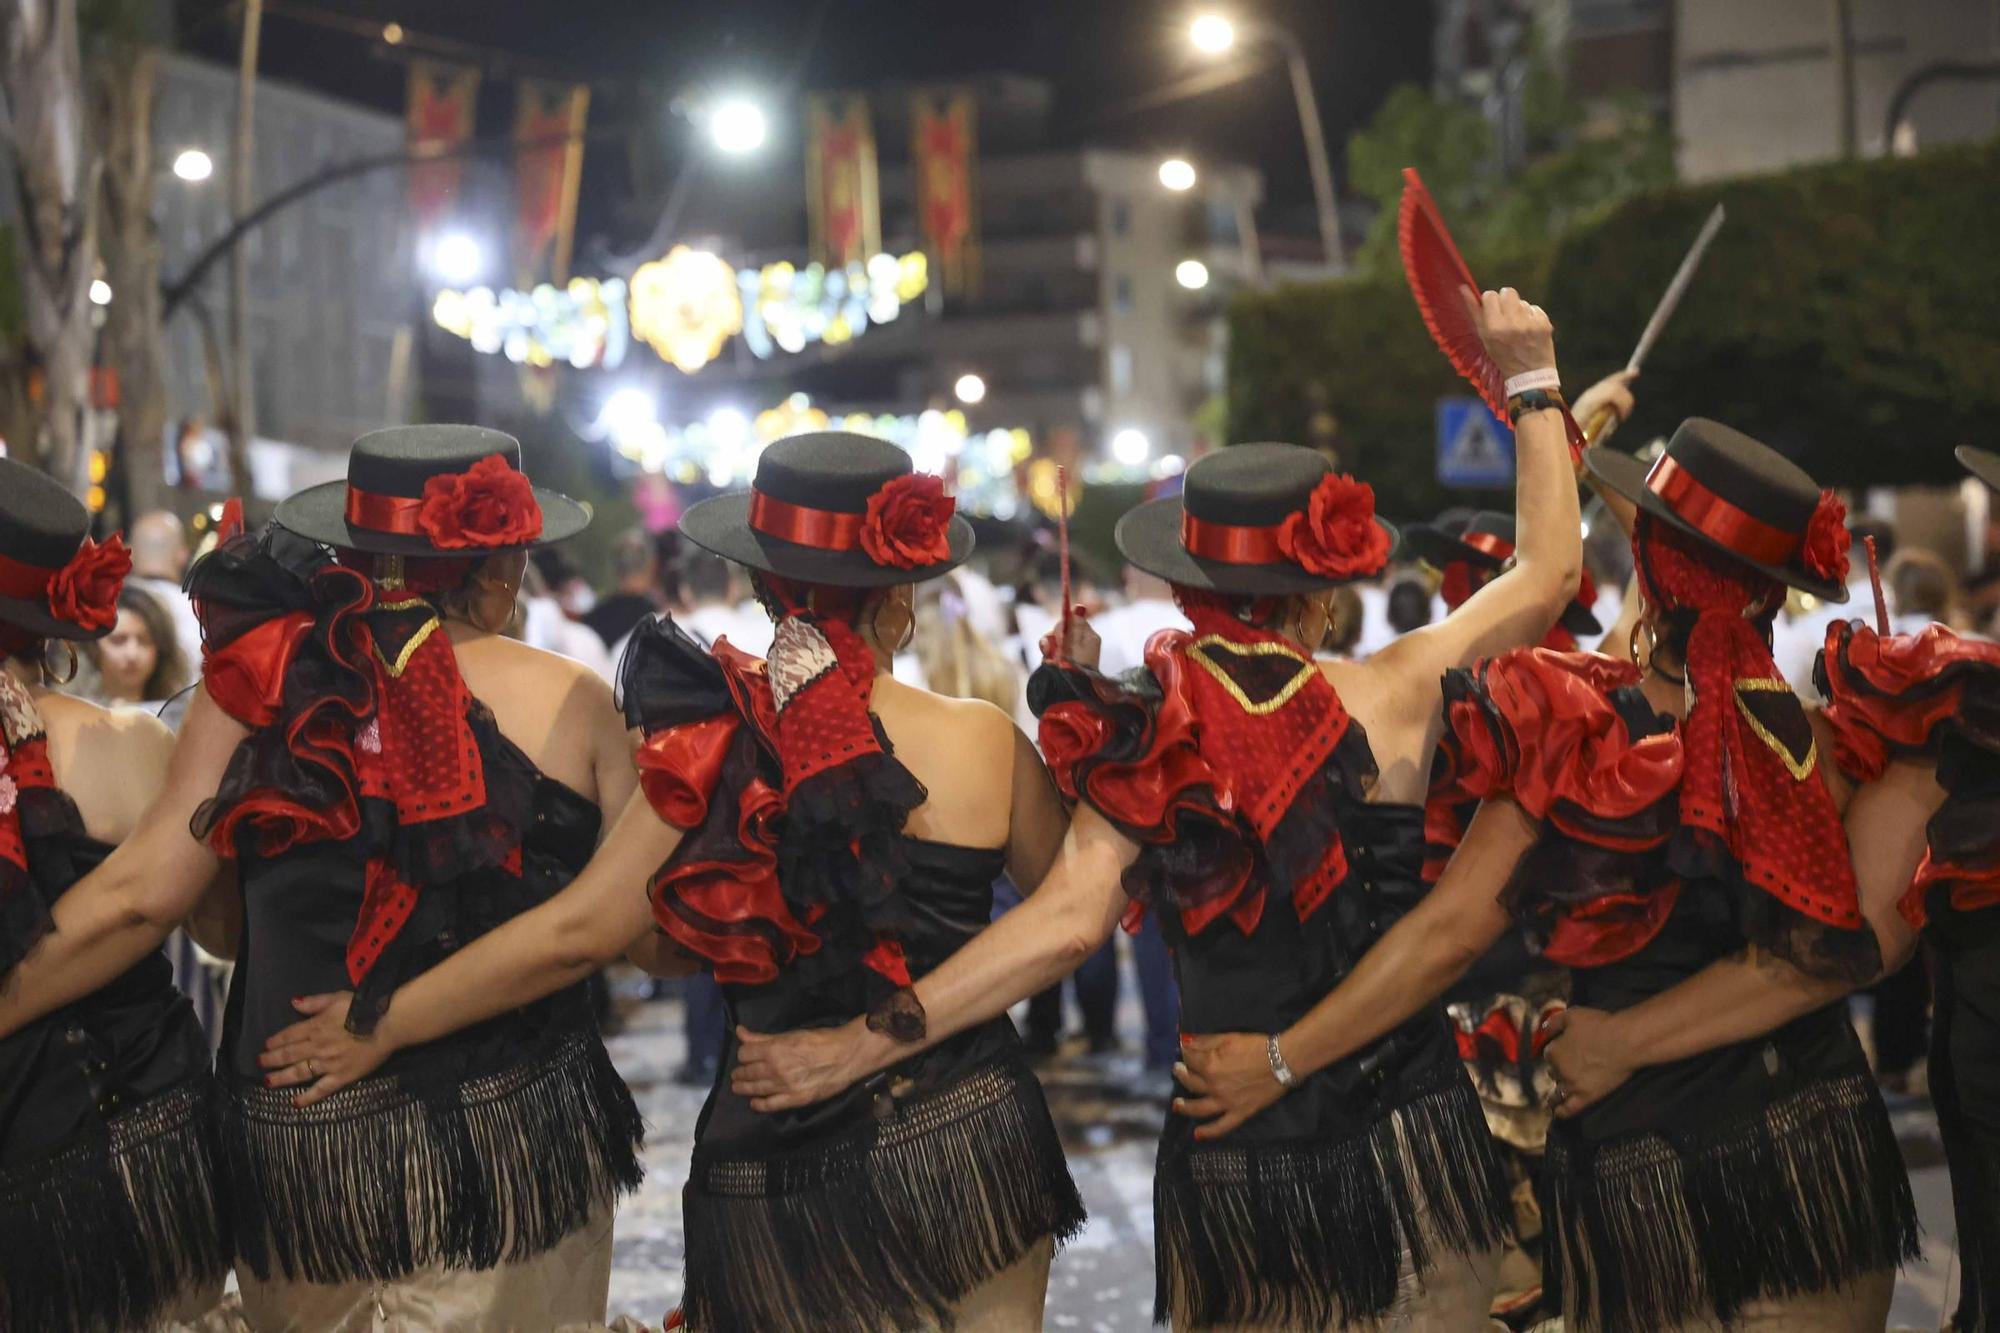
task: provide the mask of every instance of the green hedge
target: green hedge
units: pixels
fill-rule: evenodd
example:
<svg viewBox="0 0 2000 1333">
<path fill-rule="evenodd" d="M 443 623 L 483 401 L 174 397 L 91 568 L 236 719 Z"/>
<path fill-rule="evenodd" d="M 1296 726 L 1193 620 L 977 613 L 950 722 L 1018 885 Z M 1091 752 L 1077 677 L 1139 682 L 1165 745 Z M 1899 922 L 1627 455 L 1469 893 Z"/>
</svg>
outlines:
<svg viewBox="0 0 2000 1333">
<path fill-rule="evenodd" d="M 1721 200 L 1730 214 L 1687 298 L 1646 364 L 1637 414 L 1620 439 L 1629 447 L 1699 413 L 1734 424 L 1798 459 L 1825 484 L 1851 486 L 1955 481 L 1951 447 L 2000 435 L 2000 249 L 1991 241 L 2000 212 L 2000 143 L 1935 151 L 1910 159 L 1837 164 L 1639 196 L 1559 241 L 1544 271 L 1530 258 L 1472 264 L 1481 281 L 1546 294 L 1567 379 L 1575 388 L 1621 365 L 1706 212 Z M 1315 402 L 1322 399 L 1337 420 L 1340 464 L 1372 480 L 1386 513 L 1426 513 L 1450 501 L 1433 480 L 1433 410 L 1439 394 L 1466 392 L 1429 340 L 1401 282 L 1347 282 L 1291 287 L 1239 297 L 1231 309 L 1230 440 L 1307 439 Z"/>
<path fill-rule="evenodd" d="M 1990 441 L 2000 432 L 2000 246 L 2000 142 L 1901 159 L 1839 164 L 1634 198 L 1603 223 L 1565 237 L 1555 258 L 1560 350 L 1565 363 L 1589 374 L 1622 362 L 1685 245 L 1717 201 L 1729 215 L 1693 286 L 1645 368 L 1631 434 L 1643 438 L 1668 432 L 1685 415 L 1708 415 L 1738 427 L 1796 458 L 1825 485 L 1848 486 L 1955 482 L 1963 475 L 1951 457 L 1955 444 Z"/>
</svg>

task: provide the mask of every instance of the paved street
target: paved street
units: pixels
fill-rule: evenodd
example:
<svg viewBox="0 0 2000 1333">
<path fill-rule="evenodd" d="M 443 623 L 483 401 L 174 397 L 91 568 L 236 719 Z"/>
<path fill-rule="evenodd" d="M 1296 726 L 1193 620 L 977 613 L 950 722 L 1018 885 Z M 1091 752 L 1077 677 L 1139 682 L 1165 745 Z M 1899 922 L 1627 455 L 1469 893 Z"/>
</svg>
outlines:
<svg viewBox="0 0 2000 1333">
<path fill-rule="evenodd" d="M 1069 1148 L 1070 1164 L 1091 1213 L 1088 1228 L 1054 1261 L 1046 1326 L 1088 1333 L 1134 1333 L 1152 1327 L 1151 1182 L 1154 1136 L 1161 1111 L 1126 1091 L 1135 1067 L 1128 1056 L 1100 1064 L 1074 1057 L 1052 1066 L 1043 1075 Z M 683 1239 L 680 1201 L 694 1121 L 704 1094 L 674 1085 L 668 1075 L 682 1063 L 681 1008 L 676 1000 L 632 1005 L 627 1011 L 628 1026 L 610 1047 L 649 1116 L 648 1180 L 620 1211 L 610 1309 L 655 1323 L 679 1301 Z M 1936 1329 L 1948 1283 L 1953 1234 L 1948 1188 L 1928 1106 L 1910 1102 L 1896 1113 L 1925 1225 L 1926 1261 L 1906 1271 L 1898 1289 L 1891 1328 Z M 1121 1030 L 1136 1034 L 1141 1020 L 1130 1005 Z"/>
</svg>

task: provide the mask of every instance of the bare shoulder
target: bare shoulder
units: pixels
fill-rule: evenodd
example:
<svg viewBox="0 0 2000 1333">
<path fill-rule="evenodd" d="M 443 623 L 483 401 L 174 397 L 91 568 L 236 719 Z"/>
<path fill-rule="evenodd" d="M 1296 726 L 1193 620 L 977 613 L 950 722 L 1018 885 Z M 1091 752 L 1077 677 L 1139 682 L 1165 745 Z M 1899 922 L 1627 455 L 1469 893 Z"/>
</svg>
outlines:
<svg viewBox="0 0 2000 1333">
<path fill-rule="evenodd" d="M 37 705 L 54 741 L 80 744 L 87 740 L 91 746 L 106 745 L 117 749 L 124 763 L 157 758 L 164 767 L 165 756 L 171 752 L 174 735 L 153 713 L 138 707 L 110 708 L 68 695 L 49 692 L 37 699 Z"/>
<path fill-rule="evenodd" d="M 973 743 L 1010 743 L 1016 726 L 1009 714 L 986 700 L 951 697 L 890 681 L 878 684 L 876 697 L 878 704 L 887 703 L 892 712 L 907 720 L 906 726 L 949 728 L 948 734 Z"/>
</svg>

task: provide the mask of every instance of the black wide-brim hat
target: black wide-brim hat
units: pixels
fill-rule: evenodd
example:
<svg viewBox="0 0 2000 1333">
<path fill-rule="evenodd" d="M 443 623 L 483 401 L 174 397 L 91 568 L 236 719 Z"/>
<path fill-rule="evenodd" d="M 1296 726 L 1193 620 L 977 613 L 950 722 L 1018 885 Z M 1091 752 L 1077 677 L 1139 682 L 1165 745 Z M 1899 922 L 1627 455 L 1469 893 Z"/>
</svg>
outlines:
<svg viewBox="0 0 2000 1333">
<path fill-rule="evenodd" d="M 437 477 L 467 473 L 478 463 L 497 454 L 515 472 L 521 472 L 521 446 L 513 436 L 475 425 L 430 424 L 385 428 L 360 437 L 350 449 L 347 480 L 310 487 L 278 504 L 273 521 L 299 536 L 331 546 L 372 553 L 421 557 L 473 557 L 546 546 L 575 535 L 589 525 L 589 507 L 546 487 L 531 487 L 542 516 L 541 531 L 532 539 L 508 544 L 441 547 L 421 531 L 392 530 L 351 516 L 369 510 L 362 500 L 375 500 L 374 510 L 411 512 L 408 503 L 422 500 L 427 482 Z"/>
<path fill-rule="evenodd" d="M 910 454 L 888 441 L 855 433 L 830 431 L 801 434 L 774 441 L 761 452 L 751 490 L 712 497 L 689 508 L 680 519 L 680 533 L 706 550 L 745 567 L 795 581 L 838 587 L 870 589 L 924 581 L 950 572 L 971 556 L 975 543 L 972 527 L 964 517 L 953 513 L 945 530 L 949 555 L 910 567 L 877 562 L 857 538 L 872 498 L 890 483 L 914 473 Z"/>
<path fill-rule="evenodd" d="M 1333 470 L 1320 452 L 1292 444 L 1259 443 L 1232 446 L 1203 457 L 1186 472 L 1181 494 L 1141 504 L 1125 514 L 1114 531 L 1117 547 L 1128 562 L 1175 585 L 1236 596 L 1286 595 L 1315 592 L 1373 576 L 1382 566 L 1343 577 L 1318 574 L 1284 558 L 1260 560 L 1216 559 L 1191 552 L 1184 535 L 1191 531 L 1223 532 L 1233 529 L 1243 533 L 1251 550 L 1269 543 L 1258 539 L 1274 532 L 1287 518 L 1306 509 L 1316 488 Z M 1398 535 L 1391 525 L 1375 517 L 1393 554 Z"/>
<path fill-rule="evenodd" d="M 1498 570 L 1507 562 L 1515 545 L 1515 526 L 1513 517 L 1496 511 L 1479 511 L 1454 523 L 1449 513 L 1430 523 L 1410 525 L 1402 531 L 1403 555 L 1421 560 L 1439 570 L 1453 562 L 1465 562 L 1486 570 Z M 1478 535 L 1494 538 L 1504 550 L 1486 549 L 1467 540 Z"/>
<path fill-rule="evenodd" d="M 1412 555 L 1440 571 L 1459 561 L 1488 572 L 1501 571 L 1515 555 L 1517 526 L 1515 516 L 1497 511 L 1481 511 L 1472 514 L 1454 530 L 1444 515 L 1431 524 L 1413 525 L 1403 532 L 1404 555 Z M 1591 607 L 1574 599 L 1566 604 L 1557 622 L 1573 635 L 1601 634 L 1604 628 Z"/>
<path fill-rule="evenodd" d="M 17 581 L 48 583 L 78 552 L 90 532 L 91 520 L 87 509 L 78 499 L 46 475 L 15 460 L 0 458 L 0 586 L 13 587 Z M 55 616 L 44 592 L 35 596 L 0 596 L 0 621 L 41 637 L 78 641 L 95 640 L 109 633 L 111 625 L 91 630 Z"/>
<path fill-rule="evenodd" d="M 2000 455 L 1988 451 L 1967 446 L 1959 446 L 1955 452 L 1958 461 L 1976 477 L 1990 487 L 2000 490 Z"/>
<path fill-rule="evenodd" d="M 1597 477 L 1644 512 L 1707 545 L 1737 563 L 1826 601 L 1842 603 L 1848 600 L 1846 583 L 1820 577 L 1803 564 L 1805 538 L 1822 490 L 1806 472 L 1769 447 L 1719 422 L 1690 417 L 1677 429 L 1659 458 L 1650 466 L 1631 456 L 1597 446 L 1585 452 L 1586 463 Z"/>
</svg>

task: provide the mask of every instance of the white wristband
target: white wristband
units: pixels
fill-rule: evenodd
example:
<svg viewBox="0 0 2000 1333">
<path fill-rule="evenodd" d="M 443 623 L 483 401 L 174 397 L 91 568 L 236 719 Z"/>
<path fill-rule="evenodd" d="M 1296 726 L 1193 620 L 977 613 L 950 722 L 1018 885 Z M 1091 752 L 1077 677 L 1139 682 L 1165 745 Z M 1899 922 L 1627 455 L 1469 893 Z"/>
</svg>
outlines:
<svg viewBox="0 0 2000 1333">
<path fill-rule="evenodd" d="M 1508 378 L 1504 385 L 1504 396 L 1510 398 L 1520 393 L 1536 389 L 1552 390 L 1561 387 L 1558 369 L 1552 366 L 1525 372 Z"/>
</svg>

